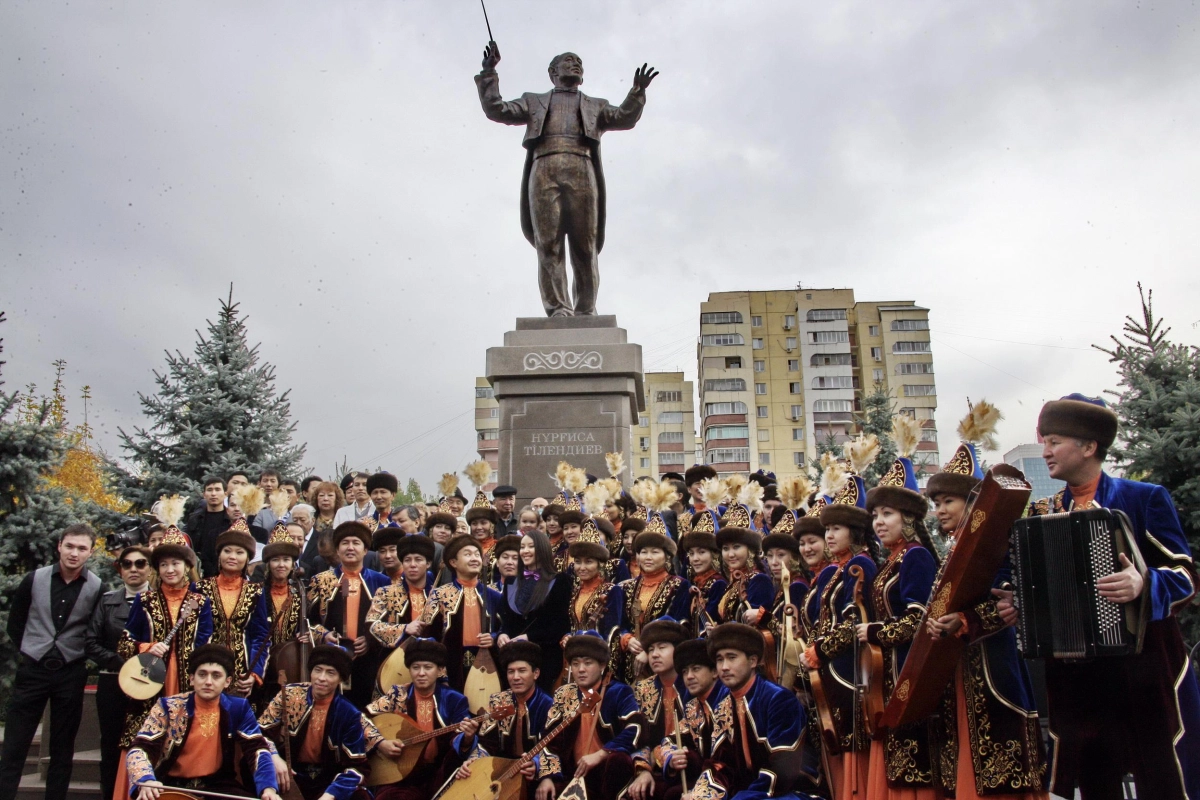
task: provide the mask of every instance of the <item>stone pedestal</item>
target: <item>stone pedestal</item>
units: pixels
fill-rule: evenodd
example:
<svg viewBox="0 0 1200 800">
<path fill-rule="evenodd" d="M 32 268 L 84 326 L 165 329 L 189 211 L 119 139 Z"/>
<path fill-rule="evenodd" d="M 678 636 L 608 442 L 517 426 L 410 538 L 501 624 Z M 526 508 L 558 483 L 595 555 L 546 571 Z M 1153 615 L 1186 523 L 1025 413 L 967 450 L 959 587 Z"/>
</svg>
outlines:
<svg viewBox="0 0 1200 800">
<path fill-rule="evenodd" d="M 552 480 L 557 464 L 564 460 L 599 477 L 606 477 L 605 453 L 621 452 L 631 469 L 630 427 L 644 407 L 644 396 L 641 346 L 627 342 L 626 330 L 619 328 L 613 315 L 581 317 L 517 318 L 515 330 L 505 333 L 504 346 L 487 349 L 486 374 L 499 405 L 499 482 L 517 487 L 518 507 L 537 496 L 549 498 L 557 491 Z"/>
</svg>

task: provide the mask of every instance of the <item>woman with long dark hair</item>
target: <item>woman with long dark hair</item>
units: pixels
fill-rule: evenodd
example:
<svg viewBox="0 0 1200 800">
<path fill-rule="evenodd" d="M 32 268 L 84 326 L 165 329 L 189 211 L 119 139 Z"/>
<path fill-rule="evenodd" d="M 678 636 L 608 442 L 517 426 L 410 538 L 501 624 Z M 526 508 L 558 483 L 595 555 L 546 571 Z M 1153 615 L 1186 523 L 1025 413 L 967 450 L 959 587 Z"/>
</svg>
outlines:
<svg viewBox="0 0 1200 800">
<path fill-rule="evenodd" d="M 555 572 L 553 551 L 548 537 L 538 530 L 522 534 L 519 551 L 520 563 L 515 580 L 505 584 L 503 591 L 503 601 L 500 606 L 501 628 L 498 644 L 501 648 L 512 639 L 523 639 L 539 645 L 542 653 L 541 673 L 537 683 L 548 693 L 561 672 L 562 662 L 561 640 L 569 631 L 568 609 L 573 587 L 571 579 Z"/>
</svg>

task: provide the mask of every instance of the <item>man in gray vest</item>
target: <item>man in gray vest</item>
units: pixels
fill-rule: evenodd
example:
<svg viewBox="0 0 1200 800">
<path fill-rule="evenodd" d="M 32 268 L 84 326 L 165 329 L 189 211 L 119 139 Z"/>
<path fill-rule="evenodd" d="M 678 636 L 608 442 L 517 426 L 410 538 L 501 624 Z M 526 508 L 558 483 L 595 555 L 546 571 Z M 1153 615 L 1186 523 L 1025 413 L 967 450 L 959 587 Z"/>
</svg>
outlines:
<svg viewBox="0 0 1200 800">
<path fill-rule="evenodd" d="M 4 733 L 3 749 L 0 753 L 0 798 L 15 797 L 30 745 L 48 699 L 51 706 L 49 741 L 50 759 L 45 796 L 49 800 L 65 799 L 71 779 L 75 737 L 80 723 L 87 675 L 85 649 L 86 629 L 102 588 L 100 579 L 85 568 L 97 535 L 87 524 L 74 524 L 63 530 L 58 545 L 59 562 L 27 574 L 12 595 L 7 631 L 20 653 Z"/>
</svg>

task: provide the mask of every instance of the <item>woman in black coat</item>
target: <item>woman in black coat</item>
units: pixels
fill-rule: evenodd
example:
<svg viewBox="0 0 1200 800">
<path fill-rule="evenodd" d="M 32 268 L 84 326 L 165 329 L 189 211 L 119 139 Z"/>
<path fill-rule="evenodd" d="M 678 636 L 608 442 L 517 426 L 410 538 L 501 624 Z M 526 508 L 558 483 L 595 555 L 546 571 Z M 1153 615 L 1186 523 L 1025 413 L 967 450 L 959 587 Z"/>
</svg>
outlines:
<svg viewBox="0 0 1200 800">
<path fill-rule="evenodd" d="M 553 552 L 548 537 L 539 531 L 522 533 L 519 553 L 521 565 L 514 581 L 505 583 L 500 611 L 502 630 L 497 643 L 502 647 L 511 639 L 524 639 L 539 645 L 543 655 L 538 685 L 550 694 L 562 668 L 561 640 L 569 633 L 569 606 L 573 583 L 568 575 L 555 573 Z"/>
</svg>

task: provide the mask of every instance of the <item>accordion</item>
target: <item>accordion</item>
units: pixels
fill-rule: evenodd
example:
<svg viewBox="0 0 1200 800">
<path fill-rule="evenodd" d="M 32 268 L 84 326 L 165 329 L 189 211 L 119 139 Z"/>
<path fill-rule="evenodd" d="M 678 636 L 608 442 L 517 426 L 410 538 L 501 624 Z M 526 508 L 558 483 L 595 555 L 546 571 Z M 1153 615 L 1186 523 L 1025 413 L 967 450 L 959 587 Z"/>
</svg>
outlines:
<svg viewBox="0 0 1200 800">
<path fill-rule="evenodd" d="M 1010 544 L 1016 602 L 1019 614 L 1016 631 L 1018 646 L 1025 658 L 1083 659 L 1136 653 L 1140 650 L 1143 615 L 1139 611 L 1140 601 L 1120 605 L 1098 595 L 1098 579 L 1122 570 L 1118 556 L 1122 553 L 1140 568 L 1142 561 L 1124 513 L 1097 508 L 1079 511 L 1018 519 L 1012 530 Z"/>
</svg>

